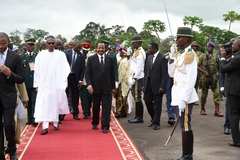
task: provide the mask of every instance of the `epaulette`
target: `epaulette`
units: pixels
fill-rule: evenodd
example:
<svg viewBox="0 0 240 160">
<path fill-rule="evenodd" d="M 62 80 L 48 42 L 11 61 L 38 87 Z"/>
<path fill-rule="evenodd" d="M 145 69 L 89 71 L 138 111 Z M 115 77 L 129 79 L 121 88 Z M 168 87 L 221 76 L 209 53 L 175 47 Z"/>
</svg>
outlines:
<svg viewBox="0 0 240 160">
<path fill-rule="evenodd" d="M 185 64 L 189 64 L 189 63 L 193 62 L 194 58 L 194 51 L 192 51 L 191 47 L 190 50 L 189 48 L 187 52 L 184 56 L 184 62 Z"/>
</svg>

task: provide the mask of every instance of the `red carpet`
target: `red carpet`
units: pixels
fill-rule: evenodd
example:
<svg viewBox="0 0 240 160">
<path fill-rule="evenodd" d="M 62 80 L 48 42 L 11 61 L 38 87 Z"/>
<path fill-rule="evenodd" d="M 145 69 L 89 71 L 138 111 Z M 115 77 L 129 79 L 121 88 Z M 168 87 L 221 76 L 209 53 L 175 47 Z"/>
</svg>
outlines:
<svg viewBox="0 0 240 160">
<path fill-rule="evenodd" d="M 98 126 L 99 130 L 93 130 L 91 123 L 91 118 L 88 119 L 74 120 L 71 115 L 67 115 L 64 121 L 59 125 L 60 131 L 53 131 L 53 125 L 49 125 L 48 134 L 46 135 L 40 135 L 42 129 L 41 125 L 35 128 L 31 126 L 26 126 L 23 131 L 21 137 L 22 143 L 18 147 L 17 153 L 20 160 L 66 160 L 70 159 L 83 160 L 134 160 L 140 160 L 144 159 L 143 157 L 130 138 L 124 130 L 117 119 L 115 119 L 112 114 L 111 126 L 108 134 L 103 134 L 99 124 Z"/>
</svg>

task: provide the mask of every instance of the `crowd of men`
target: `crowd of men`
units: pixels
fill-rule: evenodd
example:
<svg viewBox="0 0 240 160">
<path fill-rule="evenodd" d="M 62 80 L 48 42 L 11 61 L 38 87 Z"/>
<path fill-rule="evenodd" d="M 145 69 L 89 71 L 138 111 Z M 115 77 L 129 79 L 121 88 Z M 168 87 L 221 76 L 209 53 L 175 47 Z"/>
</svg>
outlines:
<svg viewBox="0 0 240 160">
<path fill-rule="evenodd" d="M 26 40 L 21 52 L 18 51 L 18 47 L 12 44 L 6 33 L 0 33 L 1 72 L 0 77 L 1 92 L 0 97 L 0 115 L 4 117 L 0 124 L 0 134 L 3 138 L 3 126 L 5 129 L 7 145 L 0 147 L 0 159 L 4 157 L 4 152 L 9 153 L 11 159 L 16 160 L 16 140 L 19 136 L 15 127 L 18 121 L 13 118 L 17 113 L 16 106 L 17 95 L 15 83 L 23 84 L 17 89 L 20 94 L 18 103 L 22 103 L 27 110 L 27 120 L 26 125 L 36 126 L 42 122 L 42 135 L 48 134 L 50 122 L 53 122 L 53 130 L 57 131 L 66 114 L 71 113 L 74 120 L 80 120 L 79 99 L 81 100 L 82 113 L 83 120 L 92 117 L 92 129 L 97 131 L 99 123 L 103 133 L 108 133 L 110 125 L 110 115 L 113 107 L 116 118 L 126 117 L 131 112 L 133 101 L 135 109 L 135 117 L 127 121 L 131 123 L 144 123 L 144 102 L 151 119 L 147 126 L 156 130 L 160 130 L 163 97 L 166 93 L 166 102 L 168 117 L 168 124 L 172 126 L 176 123 L 174 119 L 178 118 L 182 131 L 182 157 L 176 160 L 188 160 L 193 159 L 193 133 L 191 125 L 191 117 L 193 105 L 198 105 L 198 88 L 202 93 L 200 100 L 200 115 L 207 115 L 205 104 L 210 88 L 213 93 L 215 108 L 213 114 L 218 117 L 224 117 L 219 108 L 221 95 L 227 96 L 224 130 L 225 135 L 232 133 L 233 142 L 229 142 L 230 146 L 240 147 L 240 139 L 239 122 L 240 110 L 238 106 L 240 100 L 238 80 L 240 73 L 240 63 L 237 62 L 240 50 L 240 38 L 232 40 L 230 46 L 221 45 L 218 54 L 213 53 L 216 46 L 212 41 L 206 44 L 207 53 L 202 53 L 198 51 L 199 46 L 197 42 L 192 42 L 192 30 L 187 27 L 179 27 L 177 33 L 177 40 L 169 43 L 169 53 L 165 54 L 159 53 L 159 45 L 154 42 L 149 43 L 147 52 L 143 49 L 141 36 L 137 35 L 132 37 L 131 42 L 127 40 L 116 39 L 116 43 L 110 48 L 110 42 L 106 40 L 99 41 L 94 50 L 90 52 L 91 44 L 87 42 L 70 41 L 62 44 L 61 40 L 50 35 L 39 43 L 39 53 L 34 52 L 35 42 L 33 38 Z M 10 87 L 13 95 L 8 95 L 3 88 Z M 100 117 L 100 108 L 102 112 Z"/>
</svg>

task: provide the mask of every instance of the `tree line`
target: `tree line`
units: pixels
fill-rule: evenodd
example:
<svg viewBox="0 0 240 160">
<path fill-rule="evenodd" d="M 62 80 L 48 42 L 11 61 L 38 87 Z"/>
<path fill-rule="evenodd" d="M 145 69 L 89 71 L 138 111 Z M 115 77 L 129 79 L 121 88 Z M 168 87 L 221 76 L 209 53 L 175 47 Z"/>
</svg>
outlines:
<svg viewBox="0 0 240 160">
<path fill-rule="evenodd" d="M 111 45 L 115 45 L 115 40 L 118 38 L 131 41 L 132 36 L 139 34 L 143 39 L 143 48 L 147 49 L 149 43 L 154 41 L 160 45 L 160 49 L 161 53 L 166 53 L 169 49 L 168 45 L 170 40 L 174 40 L 175 36 L 170 36 L 164 39 L 160 37 L 162 32 L 163 34 L 166 30 L 166 26 L 165 23 L 159 20 L 151 20 L 144 22 L 141 32 L 138 32 L 133 26 L 129 26 L 125 32 L 124 26 L 118 25 L 114 25 L 108 28 L 104 25 L 94 22 L 89 22 L 84 29 L 79 32 L 80 33 L 76 35 L 71 39 L 82 42 L 86 41 L 92 44 L 93 49 L 99 40 L 103 40 L 104 39 L 110 41 Z M 198 28 L 198 32 L 193 30 L 193 40 L 198 42 L 200 49 L 203 53 L 205 50 L 205 46 L 207 41 L 211 41 L 216 44 L 223 44 L 229 42 L 231 38 L 236 38 L 240 35 L 231 31 L 231 27 L 232 23 L 236 21 L 240 21 L 240 15 L 234 11 L 230 11 L 226 14 L 223 14 L 223 21 L 229 21 L 229 28 L 228 30 L 217 28 L 219 27 L 204 25 L 203 23 L 203 19 L 195 16 L 185 16 L 183 19 L 183 24 L 189 26 L 193 29 L 194 26 Z M 35 29 L 27 28 L 26 32 L 21 32 L 17 30 L 10 32 L 10 37 L 13 43 L 14 44 L 21 47 L 23 42 L 27 39 L 32 38 L 36 39 L 36 50 L 38 50 L 38 45 L 40 41 L 44 39 L 45 36 L 49 34 L 49 32 L 39 29 Z M 61 39 L 64 44 L 68 40 L 60 34 L 55 37 Z M 23 41 L 21 38 L 23 34 Z"/>
</svg>

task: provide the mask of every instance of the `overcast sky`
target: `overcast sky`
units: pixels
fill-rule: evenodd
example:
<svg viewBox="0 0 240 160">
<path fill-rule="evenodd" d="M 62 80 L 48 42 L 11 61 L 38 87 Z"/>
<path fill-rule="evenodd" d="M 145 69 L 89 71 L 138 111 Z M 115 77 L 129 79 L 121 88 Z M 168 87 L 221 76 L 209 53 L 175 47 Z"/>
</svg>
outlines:
<svg viewBox="0 0 240 160">
<path fill-rule="evenodd" d="M 125 30 L 130 26 L 132 26 L 136 28 L 139 33 L 142 30 L 143 24 L 149 20 L 160 20 L 166 24 L 166 32 L 161 34 L 163 38 L 171 35 L 163 0 L 85 0 L 9 0 L 0 0 L 0 18 L 1 22 L 0 27 L 0 31 L 6 32 L 8 34 L 16 29 L 22 32 L 25 32 L 27 28 L 44 30 L 55 36 L 60 34 L 69 40 L 79 33 L 90 21 L 109 27 L 113 25 L 123 25 Z M 183 21 L 184 16 L 196 16 L 203 19 L 203 24 L 218 27 L 222 29 L 228 29 L 229 22 L 223 22 L 223 14 L 225 14 L 232 10 L 238 12 L 240 15 L 240 0 L 212 0 L 214 1 L 206 0 L 165 0 L 165 2 L 171 27 L 172 33 L 174 36 L 176 33 L 177 27 L 183 26 Z M 237 21 L 232 24 L 232 31 L 240 34 L 240 21 Z M 196 30 L 198 28 L 192 28 Z"/>
</svg>

